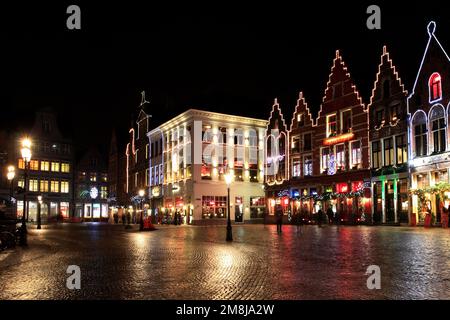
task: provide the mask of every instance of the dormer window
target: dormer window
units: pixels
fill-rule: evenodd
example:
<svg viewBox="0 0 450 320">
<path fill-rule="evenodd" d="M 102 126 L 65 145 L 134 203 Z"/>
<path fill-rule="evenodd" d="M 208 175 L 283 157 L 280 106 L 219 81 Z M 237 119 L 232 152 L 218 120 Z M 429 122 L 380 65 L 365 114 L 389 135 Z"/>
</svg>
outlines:
<svg viewBox="0 0 450 320">
<path fill-rule="evenodd" d="M 439 73 L 435 72 L 430 76 L 429 83 L 429 97 L 430 103 L 438 101 L 442 99 L 442 92 L 441 77 Z"/>
<path fill-rule="evenodd" d="M 327 137 L 334 136 L 336 135 L 337 131 L 337 123 L 336 114 L 331 114 L 333 115 L 328 115 L 326 119 L 327 125 L 327 130 L 326 135 Z"/>
<path fill-rule="evenodd" d="M 298 127 L 303 127 L 304 125 L 304 115 L 303 113 L 299 113 L 297 116 Z"/>
</svg>

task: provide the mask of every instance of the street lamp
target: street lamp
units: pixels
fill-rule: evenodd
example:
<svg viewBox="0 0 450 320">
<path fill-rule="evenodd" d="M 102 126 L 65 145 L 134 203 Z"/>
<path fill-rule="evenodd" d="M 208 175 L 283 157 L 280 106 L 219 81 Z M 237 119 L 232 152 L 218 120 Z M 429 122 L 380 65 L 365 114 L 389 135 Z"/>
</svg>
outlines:
<svg viewBox="0 0 450 320">
<path fill-rule="evenodd" d="M 22 222 L 20 236 L 20 245 L 27 246 L 27 233 L 25 216 L 27 212 L 27 204 L 26 199 L 27 189 L 27 185 L 28 167 L 31 160 L 32 153 L 31 152 L 31 140 L 28 138 L 24 138 L 21 142 L 21 155 L 24 162 L 24 188 L 23 205 Z"/>
<path fill-rule="evenodd" d="M 140 231 L 143 231 L 144 227 L 143 216 L 143 202 L 145 194 L 145 190 L 144 189 L 140 189 L 138 192 L 138 194 L 140 198 Z"/>
<path fill-rule="evenodd" d="M 10 182 L 10 199 L 12 202 L 13 195 L 13 191 L 14 187 L 13 187 L 15 175 L 15 167 L 11 165 L 7 167 L 7 178 Z"/>
<path fill-rule="evenodd" d="M 230 187 L 232 180 L 233 177 L 231 173 L 229 172 L 224 175 L 224 176 L 227 187 L 227 228 L 226 241 L 233 241 L 232 232 L 231 220 L 230 203 Z"/>
<path fill-rule="evenodd" d="M 41 211 L 42 199 L 42 195 L 38 195 L 40 196 L 37 196 L 38 204 L 37 221 L 37 229 L 41 229 Z"/>
</svg>

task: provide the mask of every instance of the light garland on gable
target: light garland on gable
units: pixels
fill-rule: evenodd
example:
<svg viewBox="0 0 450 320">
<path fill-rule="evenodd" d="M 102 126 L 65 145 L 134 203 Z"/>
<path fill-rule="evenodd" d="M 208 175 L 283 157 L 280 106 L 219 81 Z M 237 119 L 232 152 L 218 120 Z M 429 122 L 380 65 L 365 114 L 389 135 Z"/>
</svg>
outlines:
<svg viewBox="0 0 450 320">
<path fill-rule="evenodd" d="M 289 127 L 289 132 L 292 132 L 294 124 L 294 122 L 297 117 L 299 110 L 300 112 L 299 108 L 300 106 L 304 106 L 306 114 L 311 122 L 313 127 L 316 126 L 314 123 L 311 112 L 305 99 L 302 91 L 300 91 L 296 106 L 295 105 L 293 116 L 291 122 L 290 129 Z"/>
</svg>

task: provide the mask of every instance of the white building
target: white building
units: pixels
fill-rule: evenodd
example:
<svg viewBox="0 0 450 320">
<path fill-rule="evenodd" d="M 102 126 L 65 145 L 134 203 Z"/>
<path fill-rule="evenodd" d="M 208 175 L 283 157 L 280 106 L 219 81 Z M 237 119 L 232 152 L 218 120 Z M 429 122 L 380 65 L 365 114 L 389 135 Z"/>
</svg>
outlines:
<svg viewBox="0 0 450 320">
<path fill-rule="evenodd" d="M 231 219 L 236 222 L 244 222 L 263 221 L 265 208 L 265 203 L 263 186 L 264 178 L 264 137 L 267 121 L 263 120 L 198 110 L 190 109 L 147 133 L 149 140 L 149 179 L 150 213 L 158 220 L 173 217 L 175 212 L 180 213 L 184 223 L 200 224 L 217 223 L 225 223 L 227 216 L 227 188 L 223 175 L 229 172 L 235 176 L 230 189 Z"/>
</svg>

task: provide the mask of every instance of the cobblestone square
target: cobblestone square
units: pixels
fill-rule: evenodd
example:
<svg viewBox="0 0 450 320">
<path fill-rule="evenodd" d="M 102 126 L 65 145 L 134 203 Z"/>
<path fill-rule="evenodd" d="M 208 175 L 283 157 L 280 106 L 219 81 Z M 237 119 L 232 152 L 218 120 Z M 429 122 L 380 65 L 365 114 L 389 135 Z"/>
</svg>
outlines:
<svg viewBox="0 0 450 320">
<path fill-rule="evenodd" d="M 225 243 L 225 227 L 163 226 L 152 232 L 139 232 L 135 229 L 126 231 L 121 225 L 88 223 L 84 224 L 65 224 L 41 230 L 30 229 L 28 249 L 18 248 L 0 253 L 0 299 L 435 299 L 450 298 L 450 230 L 401 227 L 365 227 L 305 226 L 299 230 L 292 226 L 284 226 L 283 235 L 278 235 L 274 225 L 238 225 L 233 227 L 234 239 L 232 243 Z M 68 265 L 78 265 L 81 269 L 81 290 L 66 289 L 67 270 Z M 381 270 L 381 290 L 368 290 L 366 270 L 369 265 L 378 265 Z"/>
</svg>

